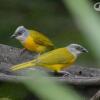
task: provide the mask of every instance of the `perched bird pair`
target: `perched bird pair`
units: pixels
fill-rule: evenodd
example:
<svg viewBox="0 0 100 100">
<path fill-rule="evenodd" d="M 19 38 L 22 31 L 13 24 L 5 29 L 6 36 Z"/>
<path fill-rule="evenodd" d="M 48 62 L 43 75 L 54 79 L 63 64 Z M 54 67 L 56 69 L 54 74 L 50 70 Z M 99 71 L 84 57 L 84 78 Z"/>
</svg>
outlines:
<svg viewBox="0 0 100 100">
<path fill-rule="evenodd" d="M 24 63 L 12 66 L 11 69 L 13 71 L 20 70 L 25 68 L 38 66 L 45 67 L 55 72 L 59 72 L 58 73 L 64 68 L 66 68 L 73 64 L 76 60 L 78 56 L 82 53 L 86 53 L 89 52 L 85 48 L 78 44 L 71 44 L 65 47 L 60 48 L 52 50 L 41 55 L 35 59 L 32 60 Z M 43 53 L 44 52 L 48 49 L 53 49 L 54 45 L 47 37 L 40 33 L 36 31 L 26 29 L 24 26 L 19 26 L 21 27 L 18 27 L 14 34 L 12 36 L 19 40 L 26 49 L 32 51 L 39 53 Z"/>
</svg>

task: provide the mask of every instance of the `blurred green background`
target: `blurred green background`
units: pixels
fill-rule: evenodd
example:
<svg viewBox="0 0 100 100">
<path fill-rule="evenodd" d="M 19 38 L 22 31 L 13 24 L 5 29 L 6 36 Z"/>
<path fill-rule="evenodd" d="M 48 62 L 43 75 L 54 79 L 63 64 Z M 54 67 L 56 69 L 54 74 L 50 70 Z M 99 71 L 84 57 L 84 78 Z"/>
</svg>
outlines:
<svg viewBox="0 0 100 100">
<path fill-rule="evenodd" d="M 63 0 L 0 0 L 0 42 L 1 44 L 5 44 L 17 47 L 22 47 L 18 41 L 10 38 L 10 37 L 18 26 L 23 25 L 27 28 L 30 29 L 34 29 L 41 32 L 45 34 L 53 40 L 57 48 L 65 46 L 71 43 L 78 43 L 82 45 L 88 49 L 89 53 L 85 54 L 80 56 L 76 63 L 80 65 L 93 66 L 91 67 L 96 66 L 96 58 L 95 58 L 87 40 L 85 38 L 80 30 L 78 29 L 75 21 L 70 13 L 71 12 L 67 9 L 66 11 L 66 9 L 62 1 Z M 23 98 L 25 98 L 27 95 L 27 91 L 25 87 L 17 85 L 18 84 L 8 83 L 2 83 L 0 89 L 0 100 L 1 100 L 1 97 L 5 97 L 12 98 L 11 100 L 24 100 Z M 97 0 L 94 0 L 94 2 L 97 2 Z M 2 100 L 7 100 L 5 99 L 4 99 Z M 91 1 L 92 3 L 92 0 Z M 16 87 L 18 88 L 15 88 Z M 23 94 L 23 97 L 22 96 Z"/>
<path fill-rule="evenodd" d="M 78 29 L 77 26 L 70 13 L 68 9 L 67 12 L 61 0 L 0 0 L 0 43 L 9 45 L 17 47 L 21 47 L 20 43 L 16 40 L 10 38 L 10 37 L 18 26 L 23 25 L 27 28 L 36 30 L 44 33 L 45 34 L 53 40 L 57 48 L 58 47 L 62 47 L 67 45 L 71 43 L 78 43 L 86 47 L 89 51 L 89 53 L 81 56 L 77 61 L 76 63 L 89 66 L 93 64 L 96 64 L 94 56 L 93 56 L 90 48 L 88 43 L 82 34 Z"/>
</svg>

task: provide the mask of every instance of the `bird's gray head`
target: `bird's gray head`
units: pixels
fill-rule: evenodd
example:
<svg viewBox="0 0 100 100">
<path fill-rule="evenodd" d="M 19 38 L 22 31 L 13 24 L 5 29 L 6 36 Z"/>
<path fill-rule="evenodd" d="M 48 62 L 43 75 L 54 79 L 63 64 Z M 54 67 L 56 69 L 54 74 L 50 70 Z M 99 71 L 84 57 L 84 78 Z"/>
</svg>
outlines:
<svg viewBox="0 0 100 100">
<path fill-rule="evenodd" d="M 77 56 L 82 53 L 87 53 L 89 51 L 87 49 L 82 46 L 78 44 L 71 44 L 67 46 L 67 49 L 75 55 Z"/>
<path fill-rule="evenodd" d="M 17 27 L 17 28 L 14 33 L 11 37 L 14 38 L 18 39 L 16 40 L 24 41 L 28 35 L 29 33 L 28 32 L 28 28 L 27 30 L 24 26 L 21 26 Z"/>
</svg>

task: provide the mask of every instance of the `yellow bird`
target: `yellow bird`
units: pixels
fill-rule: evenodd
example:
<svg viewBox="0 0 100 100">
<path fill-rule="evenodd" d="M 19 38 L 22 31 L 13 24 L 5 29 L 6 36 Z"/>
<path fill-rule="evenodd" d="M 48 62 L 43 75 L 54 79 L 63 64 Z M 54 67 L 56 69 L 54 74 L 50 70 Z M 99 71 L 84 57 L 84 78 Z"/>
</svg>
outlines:
<svg viewBox="0 0 100 100">
<path fill-rule="evenodd" d="M 50 50 L 54 48 L 54 45 L 51 40 L 41 33 L 34 30 L 31 30 L 27 29 L 23 26 L 19 26 L 15 31 L 13 35 L 10 37 L 13 37 L 20 41 L 20 42 L 24 47 L 26 49 L 30 51 L 35 52 L 40 54 L 48 50 Z"/>
<path fill-rule="evenodd" d="M 82 53 L 84 53 L 88 52 L 87 49 L 86 49 L 80 45 L 78 44 L 71 44 L 66 47 L 56 49 L 48 52 L 41 55 L 37 58 L 33 60 L 20 64 L 12 66 L 10 69 L 13 71 L 14 71 L 26 68 L 31 67 L 39 66 L 48 68 L 53 71 L 58 72 L 59 72 L 64 68 L 66 68 L 73 64 L 76 60 L 78 56 Z"/>
</svg>

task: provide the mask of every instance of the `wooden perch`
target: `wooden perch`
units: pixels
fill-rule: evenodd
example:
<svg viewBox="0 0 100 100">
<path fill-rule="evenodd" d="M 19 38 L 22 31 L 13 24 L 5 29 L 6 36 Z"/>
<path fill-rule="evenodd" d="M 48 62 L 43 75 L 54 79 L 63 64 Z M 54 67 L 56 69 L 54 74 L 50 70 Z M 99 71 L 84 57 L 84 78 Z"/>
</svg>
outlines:
<svg viewBox="0 0 100 100">
<path fill-rule="evenodd" d="M 22 50 L 14 47 L 13 47 L 1 44 L 0 45 L 0 72 L 3 73 L 4 73 L 4 74 L 0 75 L 0 80 L 2 80 L 3 79 L 3 75 L 4 75 L 4 80 L 6 80 L 6 77 L 8 81 L 9 80 L 12 78 L 13 80 L 16 76 L 16 78 L 21 78 L 19 77 L 17 77 L 16 74 L 13 73 L 9 71 L 9 69 L 12 65 L 17 64 L 30 60 L 34 58 L 34 56 L 28 52 L 23 53 L 25 54 L 20 55 L 21 51 Z M 73 76 L 68 75 L 70 76 L 62 77 L 58 77 L 58 80 L 61 81 L 76 85 L 100 85 L 100 69 L 93 68 L 81 67 L 77 65 L 72 67 L 68 70 L 72 75 Z M 20 74 L 26 73 L 27 71 L 26 70 L 29 70 L 31 69 L 27 69 L 22 71 L 18 71 L 17 74 L 20 76 Z"/>
<path fill-rule="evenodd" d="M 72 74 L 70 75 L 65 77 L 59 76 L 61 77 L 56 76 L 52 76 L 48 78 L 55 78 L 56 80 L 56 81 L 65 83 L 75 86 L 76 90 L 78 91 L 87 98 L 89 98 L 85 100 L 89 100 L 91 96 L 92 97 L 98 90 L 99 88 L 100 90 L 100 69 L 96 68 L 89 68 L 86 66 L 82 66 L 82 67 L 78 65 L 76 65 L 72 66 L 70 69 L 66 70 Z M 26 76 L 27 71 L 31 70 L 33 70 L 29 68 L 24 70 L 18 71 L 15 73 L 12 72 L 8 69 L 13 65 L 18 64 L 23 62 L 28 61 L 32 59 L 34 59 L 35 54 L 27 52 L 23 53 L 25 54 L 20 55 L 21 51 L 22 50 L 14 47 L 13 47 L 1 44 L 0 45 L 0 81 L 7 82 L 15 82 L 19 83 L 21 80 L 29 78 L 29 77 Z M 92 99 L 90 100 L 94 100 L 96 99 Z M 45 71 L 49 72 L 48 70 Z M 37 68 L 36 70 L 38 70 Z M 43 70 L 45 70 L 44 68 Z"/>
<path fill-rule="evenodd" d="M 3 73 L 5 73 L 0 75 L 0 80 L 6 81 L 7 80 L 12 80 L 12 81 L 14 80 L 15 82 L 15 78 L 17 81 L 19 78 L 19 81 L 21 77 L 21 79 L 23 78 L 19 75 L 22 75 L 26 73 L 28 69 L 29 71 L 30 69 L 30 68 L 25 70 L 19 71 L 15 73 L 13 73 L 10 71 L 9 70 L 9 69 L 12 65 L 24 62 L 29 60 L 34 59 L 34 54 L 27 52 L 23 53 L 25 54 L 20 55 L 21 51 L 22 50 L 14 47 L 13 47 L 5 45 L 0 44 L 0 72 Z M 61 81 L 71 84 L 76 85 L 100 85 L 100 69 L 90 68 L 85 67 L 81 67 L 77 65 L 75 67 L 75 65 L 68 70 L 72 75 L 73 76 L 59 77 L 58 76 L 58 80 Z M 17 73 L 20 77 L 16 76 Z"/>
</svg>

